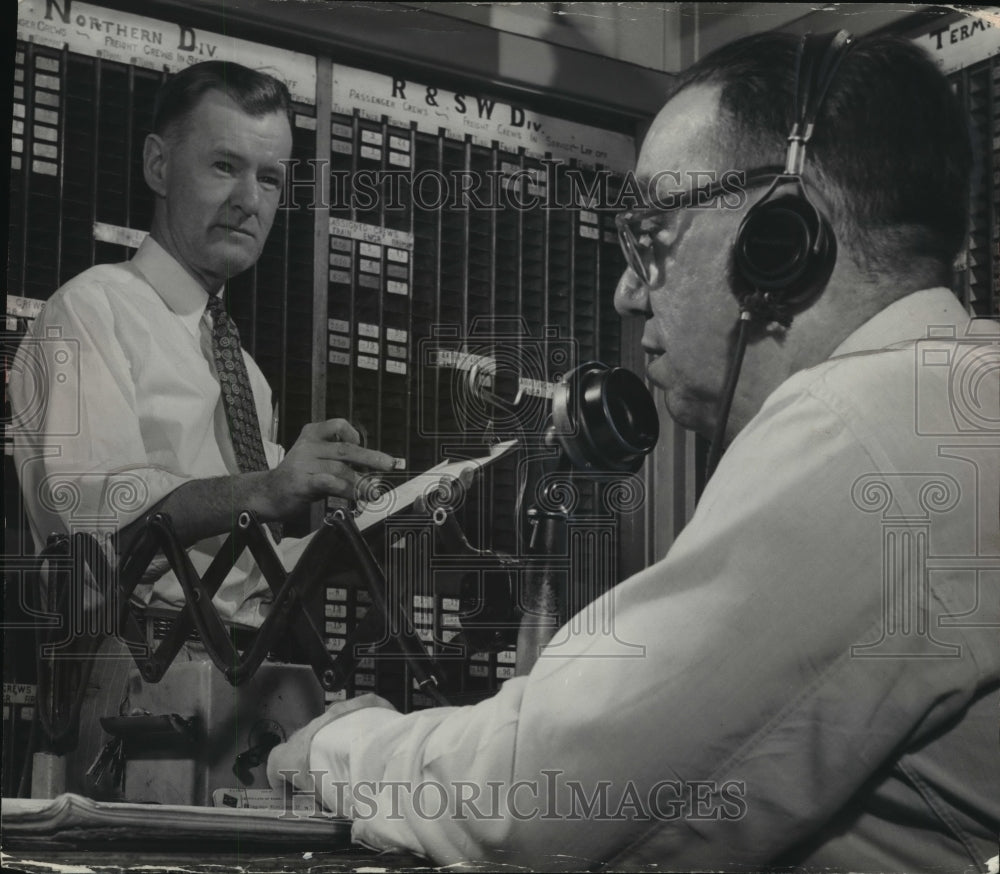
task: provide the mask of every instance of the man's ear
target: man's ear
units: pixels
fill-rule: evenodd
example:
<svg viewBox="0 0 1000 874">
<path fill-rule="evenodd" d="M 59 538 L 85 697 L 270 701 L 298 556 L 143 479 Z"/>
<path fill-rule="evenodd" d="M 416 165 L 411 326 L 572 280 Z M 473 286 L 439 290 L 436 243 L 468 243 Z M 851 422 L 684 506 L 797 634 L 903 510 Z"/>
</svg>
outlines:
<svg viewBox="0 0 1000 874">
<path fill-rule="evenodd" d="M 151 132 L 145 139 L 143 153 L 143 167 L 145 180 L 150 189 L 157 195 L 162 197 L 166 195 L 167 170 L 169 146 L 164 138 Z"/>
</svg>

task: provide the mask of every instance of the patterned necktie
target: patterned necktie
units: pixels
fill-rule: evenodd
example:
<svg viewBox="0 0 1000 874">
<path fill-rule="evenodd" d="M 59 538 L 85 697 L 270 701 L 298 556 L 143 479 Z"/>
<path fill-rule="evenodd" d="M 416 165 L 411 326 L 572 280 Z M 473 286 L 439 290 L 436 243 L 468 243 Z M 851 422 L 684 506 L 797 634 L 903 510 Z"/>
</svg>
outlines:
<svg viewBox="0 0 1000 874">
<path fill-rule="evenodd" d="M 252 388 L 243 358 L 237 328 L 226 312 L 219 295 L 209 295 L 207 310 L 212 318 L 212 348 L 214 361 L 221 388 L 223 403 L 238 466 L 240 472 L 264 471 L 268 469 Z"/>
<path fill-rule="evenodd" d="M 223 403 L 238 466 L 240 472 L 266 471 L 269 467 L 266 459 L 254 397 L 243 357 L 237 328 L 226 312 L 219 295 L 210 295 L 206 309 L 212 317 L 212 349 L 214 362 L 220 384 Z M 281 542 L 283 526 L 279 521 L 266 522 L 276 544 Z"/>
</svg>

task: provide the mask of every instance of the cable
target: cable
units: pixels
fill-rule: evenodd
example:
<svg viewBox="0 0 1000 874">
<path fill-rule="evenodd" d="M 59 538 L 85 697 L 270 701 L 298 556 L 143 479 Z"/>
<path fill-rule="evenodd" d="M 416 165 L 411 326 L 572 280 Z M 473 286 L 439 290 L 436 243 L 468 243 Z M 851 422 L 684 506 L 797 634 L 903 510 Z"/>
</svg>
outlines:
<svg viewBox="0 0 1000 874">
<path fill-rule="evenodd" d="M 37 629 L 39 639 L 37 644 L 36 659 L 37 672 L 36 683 L 36 714 L 47 741 L 53 747 L 59 747 L 79 729 L 78 721 L 94 664 L 94 658 L 100 643 L 100 638 L 87 636 L 85 647 L 81 652 L 75 654 L 82 662 L 77 686 L 71 698 L 68 716 L 60 730 L 56 731 L 54 727 L 57 705 L 51 696 L 58 693 L 54 676 L 56 659 L 53 654 L 47 661 L 43 653 L 43 649 L 54 646 L 51 640 L 52 635 L 45 633 L 43 625 Z M 68 605 L 73 579 L 60 586 L 57 578 L 60 571 L 55 570 L 49 588 L 58 586 L 56 610 L 57 615 L 68 620 Z M 40 579 L 43 565 L 64 550 L 72 557 L 73 540 L 68 538 L 43 549 L 38 558 L 38 574 Z M 75 536 L 77 550 L 82 551 L 88 544 L 97 555 L 99 547 L 90 535 L 80 534 Z M 93 568 L 84 553 L 78 566 L 80 570 Z M 47 667 L 46 661 L 53 663 Z"/>
<path fill-rule="evenodd" d="M 30 797 L 30 779 L 33 757 L 37 747 L 39 727 L 39 710 L 37 705 L 32 718 L 29 736 L 15 797 L 20 798 Z"/>
<path fill-rule="evenodd" d="M 707 477 L 711 477 L 722 455 L 729 416 L 748 341 L 750 327 L 753 316 L 750 310 L 744 306 L 741 310 L 737 328 L 736 346 L 733 359 L 728 371 L 726 384 L 720 402 L 716 426 L 711 445 L 706 467 Z"/>
</svg>

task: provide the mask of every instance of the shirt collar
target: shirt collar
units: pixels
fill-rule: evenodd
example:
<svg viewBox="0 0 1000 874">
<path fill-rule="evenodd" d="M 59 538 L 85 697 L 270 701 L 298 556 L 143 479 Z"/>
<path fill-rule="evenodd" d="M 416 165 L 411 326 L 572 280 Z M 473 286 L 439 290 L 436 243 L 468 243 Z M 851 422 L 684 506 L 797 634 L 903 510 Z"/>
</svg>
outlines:
<svg viewBox="0 0 1000 874">
<path fill-rule="evenodd" d="M 854 331 L 837 348 L 830 358 L 835 358 L 862 352 L 885 348 L 900 343 L 928 338 L 928 331 L 931 326 L 955 326 L 955 337 L 963 336 L 970 318 L 964 307 L 949 289 L 941 287 L 918 291 L 897 300 L 881 311 Z"/>
<path fill-rule="evenodd" d="M 208 293 L 151 235 L 147 235 L 129 263 L 134 270 L 152 287 L 164 302 L 179 318 L 194 337 L 198 335 L 208 299 Z"/>
</svg>

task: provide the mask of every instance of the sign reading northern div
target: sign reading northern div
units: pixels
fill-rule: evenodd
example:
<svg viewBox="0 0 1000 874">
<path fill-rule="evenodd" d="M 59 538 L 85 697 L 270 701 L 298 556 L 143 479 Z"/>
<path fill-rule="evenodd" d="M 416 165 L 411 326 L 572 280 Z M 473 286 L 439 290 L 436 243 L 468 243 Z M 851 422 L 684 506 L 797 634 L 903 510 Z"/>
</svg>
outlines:
<svg viewBox="0 0 1000 874">
<path fill-rule="evenodd" d="M 1000 11 L 979 10 L 945 26 L 932 25 L 929 32 L 914 39 L 916 43 L 929 52 L 944 74 L 949 74 L 973 65 L 990 57 L 1000 55 Z"/>
<path fill-rule="evenodd" d="M 316 85 L 316 63 L 312 56 L 208 32 L 188 26 L 164 22 L 128 12 L 108 9 L 74 0 L 18 0 L 18 39 L 60 49 L 64 46 L 77 53 L 127 64 L 174 73 L 199 62 L 210 60 L 232 61 L 271 75 L 285 83 L 294 100 L 315 105 Z"/>
<path fill-rule="evenodd" d="M 468 134 L 475 143 L 489 147 L 494 140 L 503 148 L 515 153 L 522 148 L 530 156 L 543 157 L 547 154 L 562 160 L 576 159 L 583 165 L 599 165 L 623 173 L 632 169 L 635 162 L 635 142 L 628 135 L 540 114 L 493 98 L 452 92 L 408 80 L 333 64 L 332 107 L 334 112 L 352 115 L 356 110 L 361 117 L 376 121 L 386 116 L 390 124 L 408 128 L 414 122 L 418 130 L 437 136 L 441 129 L 446 137 L 463 141 Z"/>
</svg>

